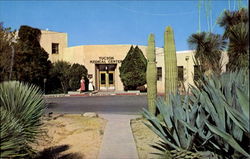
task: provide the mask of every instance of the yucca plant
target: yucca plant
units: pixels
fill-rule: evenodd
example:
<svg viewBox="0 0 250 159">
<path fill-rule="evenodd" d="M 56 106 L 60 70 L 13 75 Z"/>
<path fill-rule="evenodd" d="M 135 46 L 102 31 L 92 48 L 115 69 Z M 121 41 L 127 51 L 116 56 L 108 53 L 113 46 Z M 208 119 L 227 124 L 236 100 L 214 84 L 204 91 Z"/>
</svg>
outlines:
<svg viewBox="0 0 250 159">
<path fill-rule="evenodd" d="M 15 81 L 10 81 L 8 82 L 4 82 L 0 84 L 0 107 L 1 131 L 0 154 L 0 158 L 27 158 L 33 155 L 35 151 L 32 149 L 31 144 L 36 143 L 36 141 L 39 136 L 43 131 L 41 127 L 42 123 L 41 120 L 45 107 L 45 102 L 44 102 L 41 90 L 37 87 L 33 85 L 26 84 Z"/>
<path fill-rule="evenodd" d="M 224 33 L 223 37 L 229 40 L 228 50 L 227 51 L 229 59 L 229 61 L 227 65 L 227 70 L 235 70 L 247 67 L 248 69 L 249 65 L 249 17 L 248 8 L 241 8 L 238 10 L 233 11 L 227 10 L 225 10 L 223 14 L 218 18 L 217 22 L 220 26 L 224 28 Z"/>
<path fill-rule="evenodd" d="M 248 70 L 240 70 L 242 71 L 226 73 L 220 76 L 204 77 L 200 88 L 192 87 L 191 88 L 192 95 L 186 95 L 183 100 L 180 95 L 171 96 L 169 104 L 160 101 L 157 102 L 157 106 L 160 111 L 160 113 L 163 117 L 164 121 L 160 122 L 157 118 L 145 110 L 143 115 L 152 123 L 146 125 L 157 134 L 162 140 L 156 148 L 160 149 L 164 151 L 174 149 L 179 152 L 187 151 L 188 153 L 198 151 L 205 151 L 209 150 L 215 154 L 214 158 L 231 158 L 233 159 L 250 157 L 248 151 L 250 147 L 249 114 L 249 74 Z M 207 157 L 212 155 L 209 152 Z M 163 106 L 167 104 L 169 107 Z"/>
</svg>

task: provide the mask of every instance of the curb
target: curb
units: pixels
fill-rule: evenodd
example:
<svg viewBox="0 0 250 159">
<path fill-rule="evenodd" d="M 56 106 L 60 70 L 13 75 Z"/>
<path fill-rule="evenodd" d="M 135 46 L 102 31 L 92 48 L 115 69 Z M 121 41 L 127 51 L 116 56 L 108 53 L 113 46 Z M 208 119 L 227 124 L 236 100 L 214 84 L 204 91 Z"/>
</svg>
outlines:
<svg viewBox="0 0 250 159">
<path fill-rule="evenodd" d="M 95 94 L 87 93 L 85 94 L 67 94 L 51 95 L 45 95 L 43 96 L 47 98 L 62 97 L 82 97 L 97 96 L 139 96 L 148 95 L 145 93 L 118 93 L 102 94 L 97 94 L 99 93 Z"/>
</svg>

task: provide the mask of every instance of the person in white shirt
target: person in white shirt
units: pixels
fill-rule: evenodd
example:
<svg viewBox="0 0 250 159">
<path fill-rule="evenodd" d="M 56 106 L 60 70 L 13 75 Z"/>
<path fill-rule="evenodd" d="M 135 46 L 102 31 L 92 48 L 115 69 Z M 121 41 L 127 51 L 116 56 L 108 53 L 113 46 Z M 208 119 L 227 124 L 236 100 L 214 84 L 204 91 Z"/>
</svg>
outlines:
<svg viewBox="0 0 250 159">
<path fill-rule="evenodd" d="M 92 76 L 89 76 L 89 83 L 88 87 L 89 91 L 94 91 L 93 81 Z"/>
</svg>

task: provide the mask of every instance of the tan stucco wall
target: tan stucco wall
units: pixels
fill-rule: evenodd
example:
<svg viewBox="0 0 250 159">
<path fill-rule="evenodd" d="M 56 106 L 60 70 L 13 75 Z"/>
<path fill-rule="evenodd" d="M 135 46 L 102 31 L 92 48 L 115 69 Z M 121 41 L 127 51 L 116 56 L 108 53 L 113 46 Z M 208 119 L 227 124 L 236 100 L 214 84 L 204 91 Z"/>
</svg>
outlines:
<svg viewBox="0 0 250 159">
<path fill-rule="evenodd" d="M 76 63 L 83 64 L 88 70 L 88 74 L 93 74 L 93 82 L 96 87 L 97 82 L 96 79 L 96 71 L 95 64 L 90 62 L 92 60 L 99 60 L 99 57 L 112 57 L 116 60 L 123 60 L 127 54 L 132 44 L 122 45 L 84 45 L 71 47 L 67 47 L 67 33 L 60 33 L 48 31 L 42 31 L 41 42 L 41 46 L 49 53 L 49 57 L 52 62 L 54 62 L 58 60 L 62 60 L 70 62 L 71 64 Z M 193 59 L 194 53 L 191 49 L 186 51 L 177 51 L 177 66 L 183 66 L 184 70 L 184 86 L 187 88 L 189 84 L 193 85 L 194 64 Z M 165 79 L 164 81 L 165 74 L 164 59 L 163 48 L 156 48 L 156 55 L 157 67 L 162 67 L 162 80 L 157 82 L 157 86 L 158 92 L 164 92 L 164 87 Z M 119 74 L 119 68 L 121 65 L 121 63 L 117 63 L 117 66 L 115 72 L 115 90 L 123 90 L 123 85 L 120 79 Z M 51 43 L 59 43 L 60 49 L 58 54 L 51 54 Z M 146 58 L 146 50 L 147 46 L 138 46 L 142 51 Z M 228 59 L 227 57 L 223 59 L 224 69 Z M 223 53 L 224 57 L 227 54 Z"/>
<path fill-rule="evenodd" d="M 49 59 L 53 62 L 60 60 L 63 60 L 64 56 L 63 55 L 64 51 L 63 50 L 68 47 L 67 40 L 67 33 L 55 32 L 53 31 L 41 30 L 42 35 L 41 36 L 40 43 L 41 45 L 49 55 Z M 59 43 L 59 54 L 52 54 L 52 43 Z"/>
<path fill-rule="evenodd" d="M 192 59 L 193 53 L 192 49 L 187 51 L 177 51 L 176 55 L 177 57 L 177 66 L 183 66 L 184 70 L 183 75 L 184 73 L 184 84 L 187 89 L 188 84 L 192 84 L 193 86 L 193 69 L 194 64 Z M 156 55 L 157 67 L 162 67 L 162 80 L 158 81 L 157 82 L 157 86 L 158 92 L 164 92 L 165 76 L 164 58 L 163 48 L 156 48 Z M 188 57 L 188 60 L 186 60 L 186 57 Z"/>
<path fill-rule="evenodd" d="M 88 73 L 94 75 L 93 82 L 94 80 L 94 84 L 97 84 L 95 76 L 95 64 L 89 62 L 92 60 L 98 60 L 100 56 L 101 57 L 110 57 L 108 56 L 114 57 L 115 60 L 123 60 L 125 57 L 131 46 L 130 44 L 128 45 L 86 45 L 78 46 L 67 48 L 64 49 L 64 53 L 63 60 L 67 61 L 73 64 L 74 63 L 79 63 L 84 65 L 88 69 Z M 182 52 L 177 52 L 177 65 L 179 66 L 183 66 L 184 68 L 184 79 L 185 79 L 184 83 L 187 88 L 188 84 L 193 84 L 193 66 L 194 64 L 192 60 L 192 55 L 193 57 L 192 51 L 180 51 Z M 157 86 L 158 92 L 164 92 L 164 87 L 165 79 L 164 81 L 165 72 L 164 63 L 164 59 L 163 48 L 156 48 L 156 53 L 157 67 L 162 67 L 162 79 L 161 81 L 157 81 Z M 115 84 L 116 90 L 123 90 L 123 85 L 120 79 L 119 74 L 119 68 L 121 64 L 117 62 L 117 66 L 115 72 Z M 146 46 L 138 46 L 142 51 L 146 58 Z M 189 60 L 185 61 L 186 57 L 189 57 Z"/>
<path fill-rule="evenodd" d="M 93 83 L 96 84 L 97 82 L 95 76 L 95 65 L 94 63 L 90 63 L 91 60 L 99 60 L 99 57 L 114 57 L 114 60 L 123 60 L 125 57 L 131 46 L 132 45 L 81 45 L 83 46 L 78 46 L 67 48 L 64 49 L 64 55 L 63 60 L 67 61 L 71 63 L 79 63 L 84 65 L 88 70 L 88 74 L 93 74 L 94 78 L 93 79 Z M 123 90 L 123 85 L 120 79 L 119 74 L 119 68 L 122 64 L 118 63 L 115 72 L 115 86 L 116 90 Z M 139 46 L 140 49 L 145 52 L 145 46 Z"/>
</svg>

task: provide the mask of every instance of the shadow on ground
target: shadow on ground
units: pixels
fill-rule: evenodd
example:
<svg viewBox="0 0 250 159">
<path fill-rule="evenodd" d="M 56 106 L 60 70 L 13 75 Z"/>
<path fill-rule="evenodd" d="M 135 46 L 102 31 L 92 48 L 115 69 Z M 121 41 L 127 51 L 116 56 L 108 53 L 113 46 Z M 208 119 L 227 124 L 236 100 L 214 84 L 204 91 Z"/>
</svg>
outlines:
<svg viewBox="0 0 250 159">
<path fill-rule="evenodd" d="M 70 148 L 70 146 L 68 145 L 62 145 L 58 146 L 50 147 L 49 148 L 42 150 L 44 151 L 39 152 L 39 155 L 33 159 L 83 159 L 85 158 L 81 155 L 77 153 L 70 153 L 64 154 L 66 153 L 62 154 L 62 153 Z"/>
</svg>

